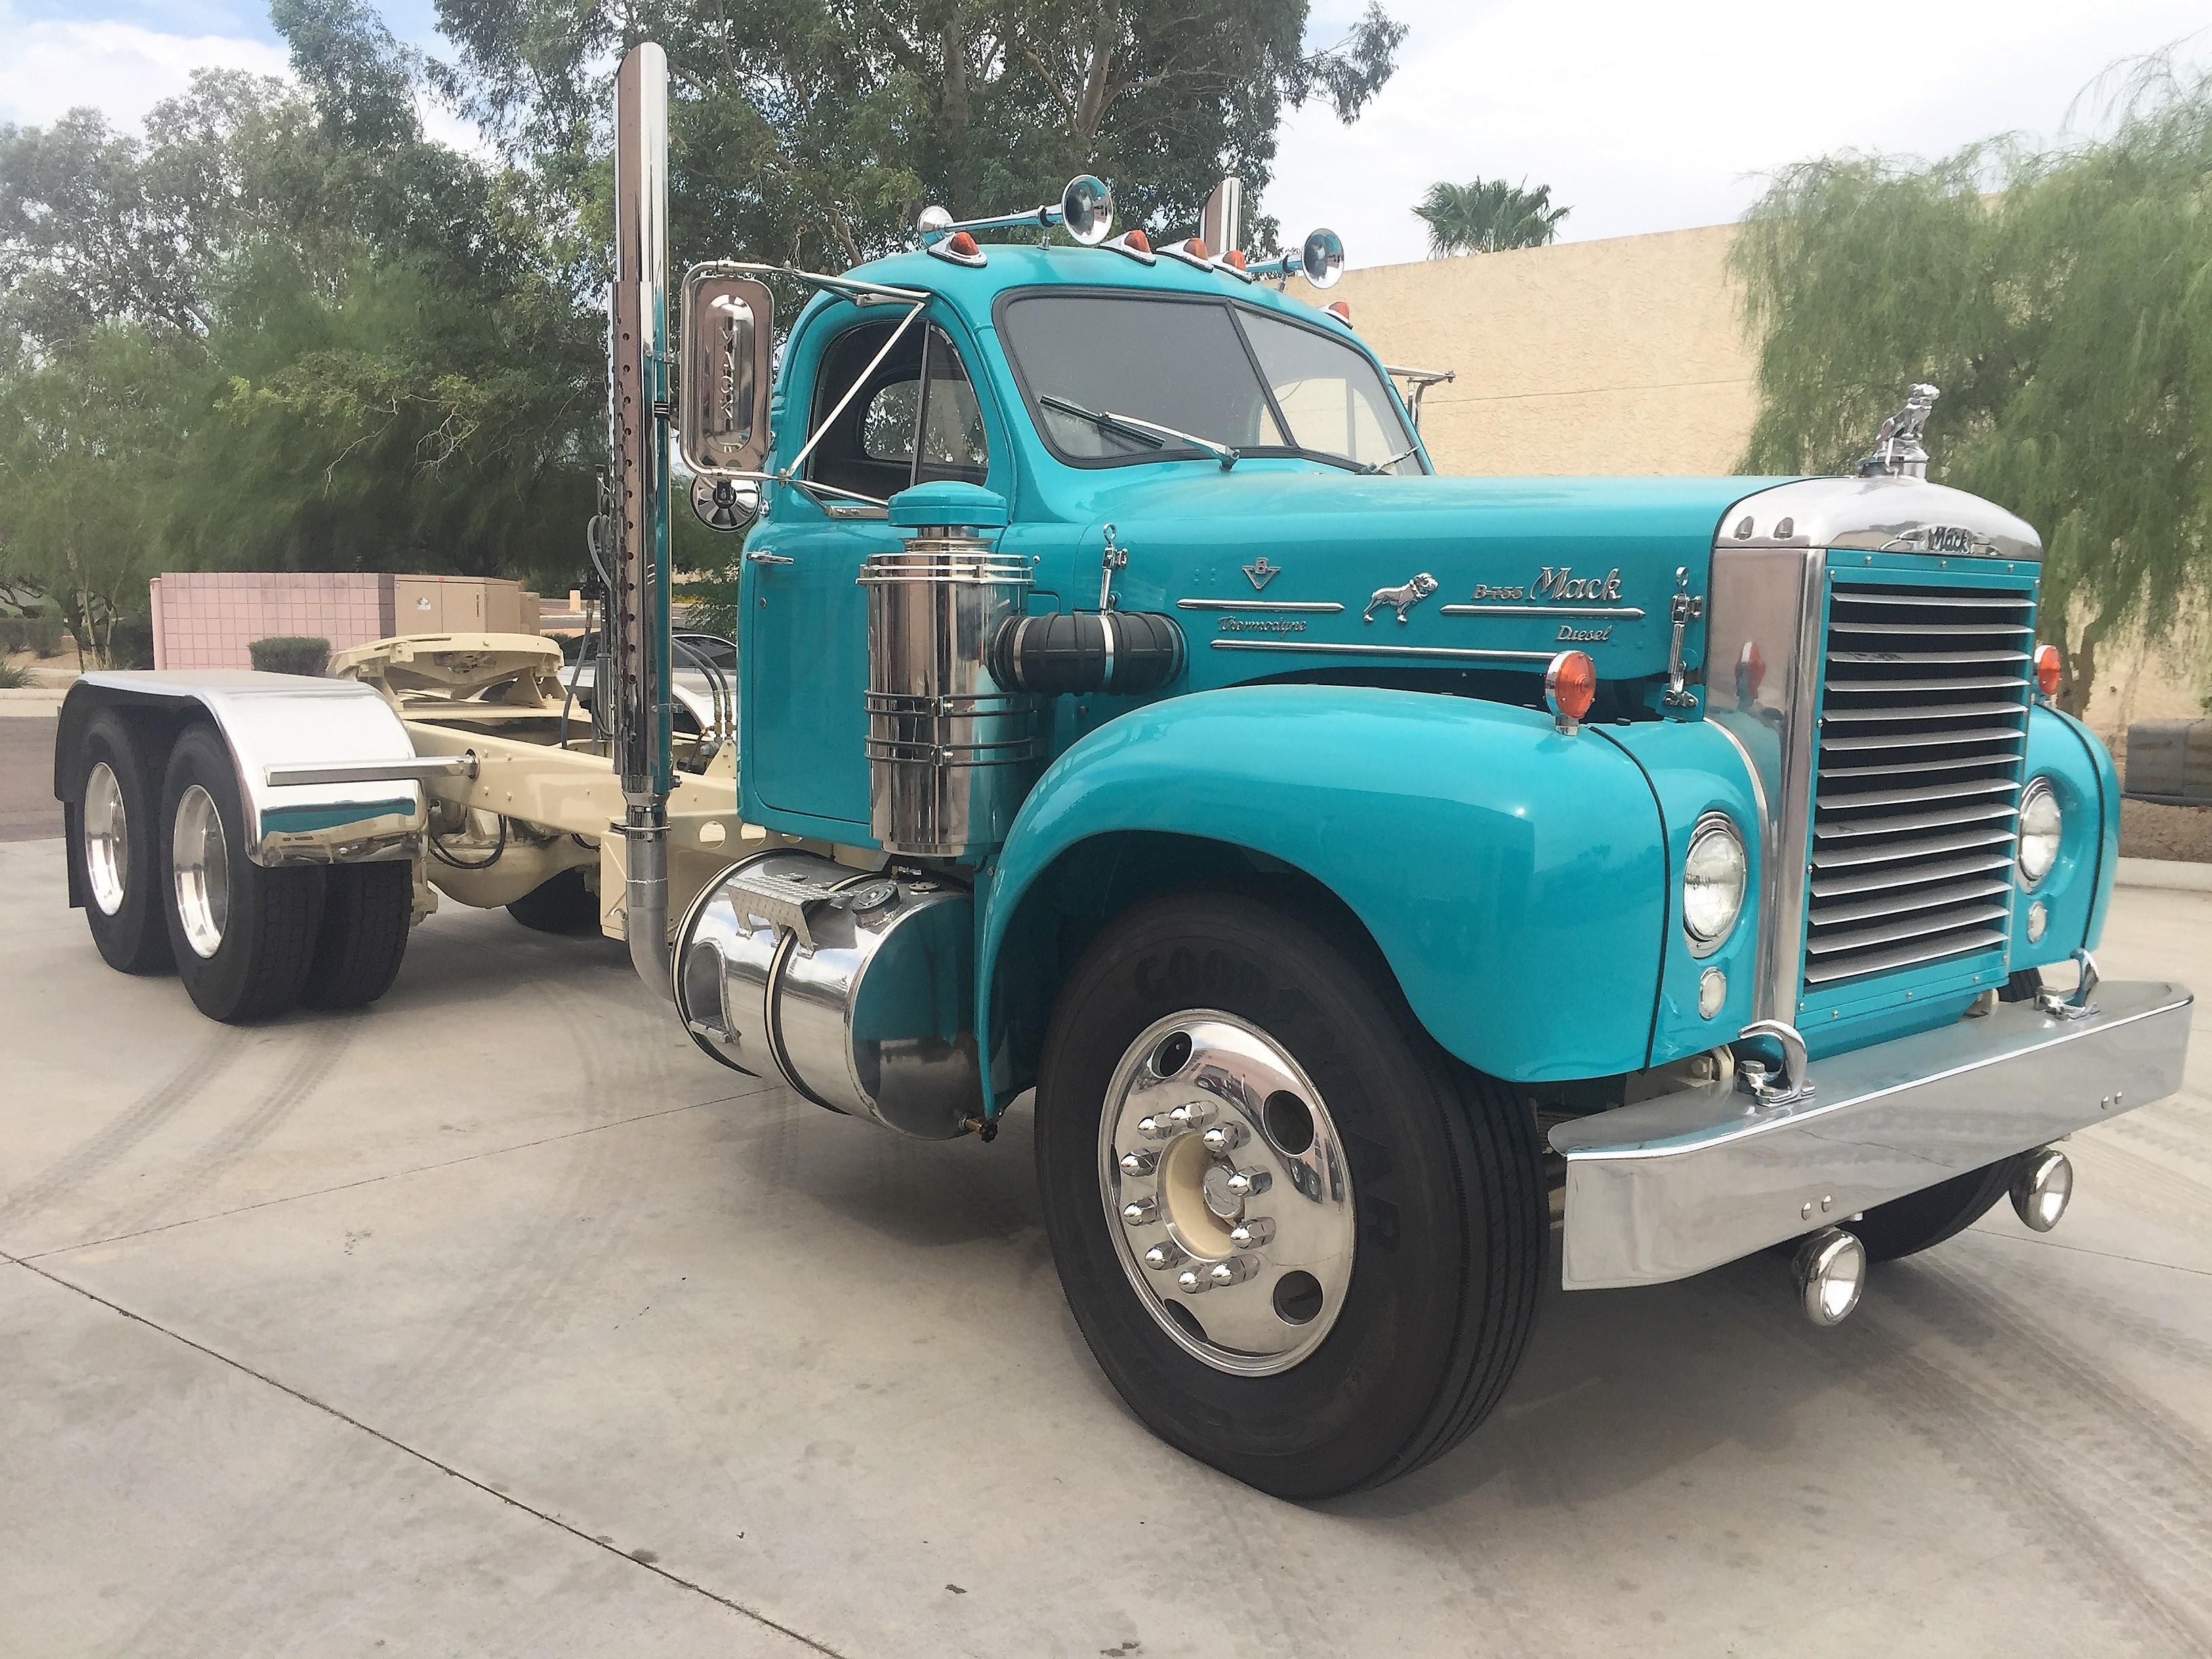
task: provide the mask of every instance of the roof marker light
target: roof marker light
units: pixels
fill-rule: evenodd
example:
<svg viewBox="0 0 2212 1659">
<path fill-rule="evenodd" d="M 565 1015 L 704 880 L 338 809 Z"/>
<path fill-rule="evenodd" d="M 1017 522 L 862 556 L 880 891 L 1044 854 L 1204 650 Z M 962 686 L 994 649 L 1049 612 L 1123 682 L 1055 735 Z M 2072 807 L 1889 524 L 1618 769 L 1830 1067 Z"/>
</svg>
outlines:
<svg viewBox="0 0 2212 1659">
<path fill-rule="evenodd" d="M 927 252 L 933 255 L 964 266 L 981 268 L 986 264 L 986 257 L 973 235 L 963 229 L 927 245 Z"/>
<path fill-rule="evenodd" d="M 1336 318 L 1347 326 L 1352 326 L 1351 310 L 1346 301 L 1340 300 L 1329 304 L 1326 308 L 1328 313 Z"/>
<path fill-rule="evenodd" d="M 1149 239 L 1141 228 L 1134 228 L 1103 245 L 1116 252 L 1146 265 L 1156 264 L 1157 258 Z"/>
</svg>

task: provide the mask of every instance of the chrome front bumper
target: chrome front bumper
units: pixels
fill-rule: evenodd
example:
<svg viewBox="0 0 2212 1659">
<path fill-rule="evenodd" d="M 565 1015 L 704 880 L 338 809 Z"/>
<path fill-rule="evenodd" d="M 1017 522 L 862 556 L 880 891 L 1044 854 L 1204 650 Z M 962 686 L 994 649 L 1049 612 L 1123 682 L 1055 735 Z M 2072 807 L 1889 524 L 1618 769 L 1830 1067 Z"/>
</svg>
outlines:
<svg viewBox="0 0 2212 1659">
<path fill-rule="evenodd" d="M 2104 982 L 2095 988 L 2096 1013 L 2069 1022 L 2048 1016 L 2027 1003 L 2000 1005 L 1990 1015 L 1816 1061 L 1809 1074 L 1816 1092 L 1799 1103 L 1767 1108 L 1726 1083 L 1698 1087 L 1554 1127 L 1549 1141 L 1567 1159 L 1563 1279 L 1567 1289 L 1594 1289 L 1673 1280 L 1697 1273 L 2176 1092 L 2181 1086 L 2193 996 L 2167 982 Z"/>
</svg>

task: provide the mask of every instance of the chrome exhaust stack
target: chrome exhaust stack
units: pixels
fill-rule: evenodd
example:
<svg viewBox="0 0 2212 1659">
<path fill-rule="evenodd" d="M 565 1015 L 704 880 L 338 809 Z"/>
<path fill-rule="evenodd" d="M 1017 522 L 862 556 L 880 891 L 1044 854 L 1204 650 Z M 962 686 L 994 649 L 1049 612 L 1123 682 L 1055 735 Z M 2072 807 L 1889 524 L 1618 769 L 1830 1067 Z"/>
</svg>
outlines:
<svg viewBox="0 0 2212 1659">
<path fill-rule="evenodd" d="M 2022 1224 L 2038 1233 L 2050 1232 L 2058 1223 L 2069 1204 L 2075 1182 L 2070 1161 L 2063 1152 L 2046 1147 L 2024 1158 L 2010 1186 L 2009 1195 L 2014 1209 Z"/>
<path fill-rule="evenodd" d="M 647 982 L 672 995 L 668 930 L 666 802 L 673 787 L 671 732 L 667 177 L 667 70 L 662 48 L 647 41 L 625 55 L 617 76 L 614 143 L 616 272 L 610 297 L 609 379 L 613 541 L 608 626 L 616 689 L 613 710 L 614 758 L 625 800 L 626 934 L 634 966 Z"/>
</svg>

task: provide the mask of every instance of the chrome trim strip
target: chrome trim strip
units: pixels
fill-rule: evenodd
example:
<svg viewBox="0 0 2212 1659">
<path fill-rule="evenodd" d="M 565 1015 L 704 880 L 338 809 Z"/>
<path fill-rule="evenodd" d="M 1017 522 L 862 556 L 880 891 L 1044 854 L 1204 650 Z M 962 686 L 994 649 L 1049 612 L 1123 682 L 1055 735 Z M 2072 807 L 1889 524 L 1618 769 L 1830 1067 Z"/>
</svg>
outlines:
<svg viewBox="0 0 2212 1659">
<path fill-rule="evenodd" d="M 1601 617 L 1641 621 L 1647 614 L 1644 608 L 1630 606 L 1597 606 L 1461 603 L 1442 605 L 1440 614 L 1455 616 L 1546 617 Z"/>
<path fill-rule="evenodd" d="M 1744 743 L 1723 720 L 1709 720 L 1706 723 L 1727 740 L 1742 760 L 1758 816 L 1758 842 L 1761 857 L 1758 912 L 1748 920 L 1757 933 L 1753 980 L 1753 1020 L 1771 1018 L 1767 992 L 1771 978 L 1769 969 L 1772 935 L 1765 922 L 1770 881 L 1767 865 L 1772 854 L 1773 830 L 1771 808 L 1760 774 Z"/>
<path fill-rule="evenodd" d="M 1904 551 L 1956 557 L 1967 566 L 1993 561 L 2039 562 L 2044 553 L 2038 532 L 2015 515 L 1980 497 L 1921 479 L 1900 477 L 1866 478 L 1824 477 L 1797 480 L 1755 492 L 1730 506 L 1719 530 L 1723 546 L 1832 549 L 1869 552 Z M 1969 532 L 1977 550 L 1954 553 L 1914 545 L 1905 538 L 1933 526 Z"/>
<path fill-rule="evenodd" d="M 1710 1085 L 1554 1126 L 1549 1143 L 1567 1158 L 1562 1282 L 1570 1290 L 1680 1279 L 2172 1094 L 2181 1087 L 2193 997 L 2185 988 L 2160 982 L 2104 983 L 2097 993 L 2102 1012 L 2081 1020 L 2053 1019 L 2030 1003 L 2001 1004 L 1989 1015 L 1815 1061 L 1816 1093 L 1792 1106 L 1750 1111 L 1729 1083 Z"/>
<path fill-rule="evenodd" d="M 1344 605 L 1334 602 L 1304 602 L 1202 599 L 1184 598 L 1176 600 L 1177 609 L 1212 611 L 1303 613 L 1311 614 L 1338 613 L 1346 609 Z"/>
<path fill-rule="evenodd" d="M 1300 643 L 1218 639 L 1210 641 L 1213 649 L 1414 658 L 1463 660 L 1551 662 L 1553 652 L 1470 648 L 1329 643 Z"/>
</svg>

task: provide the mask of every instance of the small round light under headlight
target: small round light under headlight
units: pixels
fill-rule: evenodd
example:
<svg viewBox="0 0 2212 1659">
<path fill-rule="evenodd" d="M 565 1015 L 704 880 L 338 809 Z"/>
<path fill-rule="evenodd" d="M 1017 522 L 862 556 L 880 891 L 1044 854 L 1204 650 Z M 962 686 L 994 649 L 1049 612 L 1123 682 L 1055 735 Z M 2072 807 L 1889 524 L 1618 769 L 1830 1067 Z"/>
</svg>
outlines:
<svg viewBox="0 0 2212 1659">
<path fill-rule="evenodd" d="M 1698 1008 L 1701 1017 L 1709 1019 L 1713 1018 L 1719 1012 L 1726 1000 L 1728 985 L 1725 974 L 1718 967 L 1709 967 L 1704 970 L 1700 979 Z"/>
<path fill-rule="evenodd" d="M 2018 865 L 2024 884 L 2032 889 L 2049 873 L 2057 857 L 2063 829 L 2063 815 L 2057 799 L 2047 780 L 2039 778 L 2029 785 L 2022 797 L 2020 808 Z"/>
<path fill-rule="evenodd" d="M 1693 831 L 1685 860 L 1683 877 L 1683 912 L 1685 927 L 1697 954 L 1709 954 L 1729 935 L 1741 912 L 1747 888 L 1747 862 L 1742 842 L 1733 823 L 1723 814 L 1713 813 L 1700 820 Z"/>
<path fill-rule="evenodd" d="M 2049 918 L 2047 907 L 2042 900 L 2037 900 L 2030 905 L 2027 916 L 2027 938 L 2031 943 L 2039 943 L 2046 933 Z"/>
</svg>

